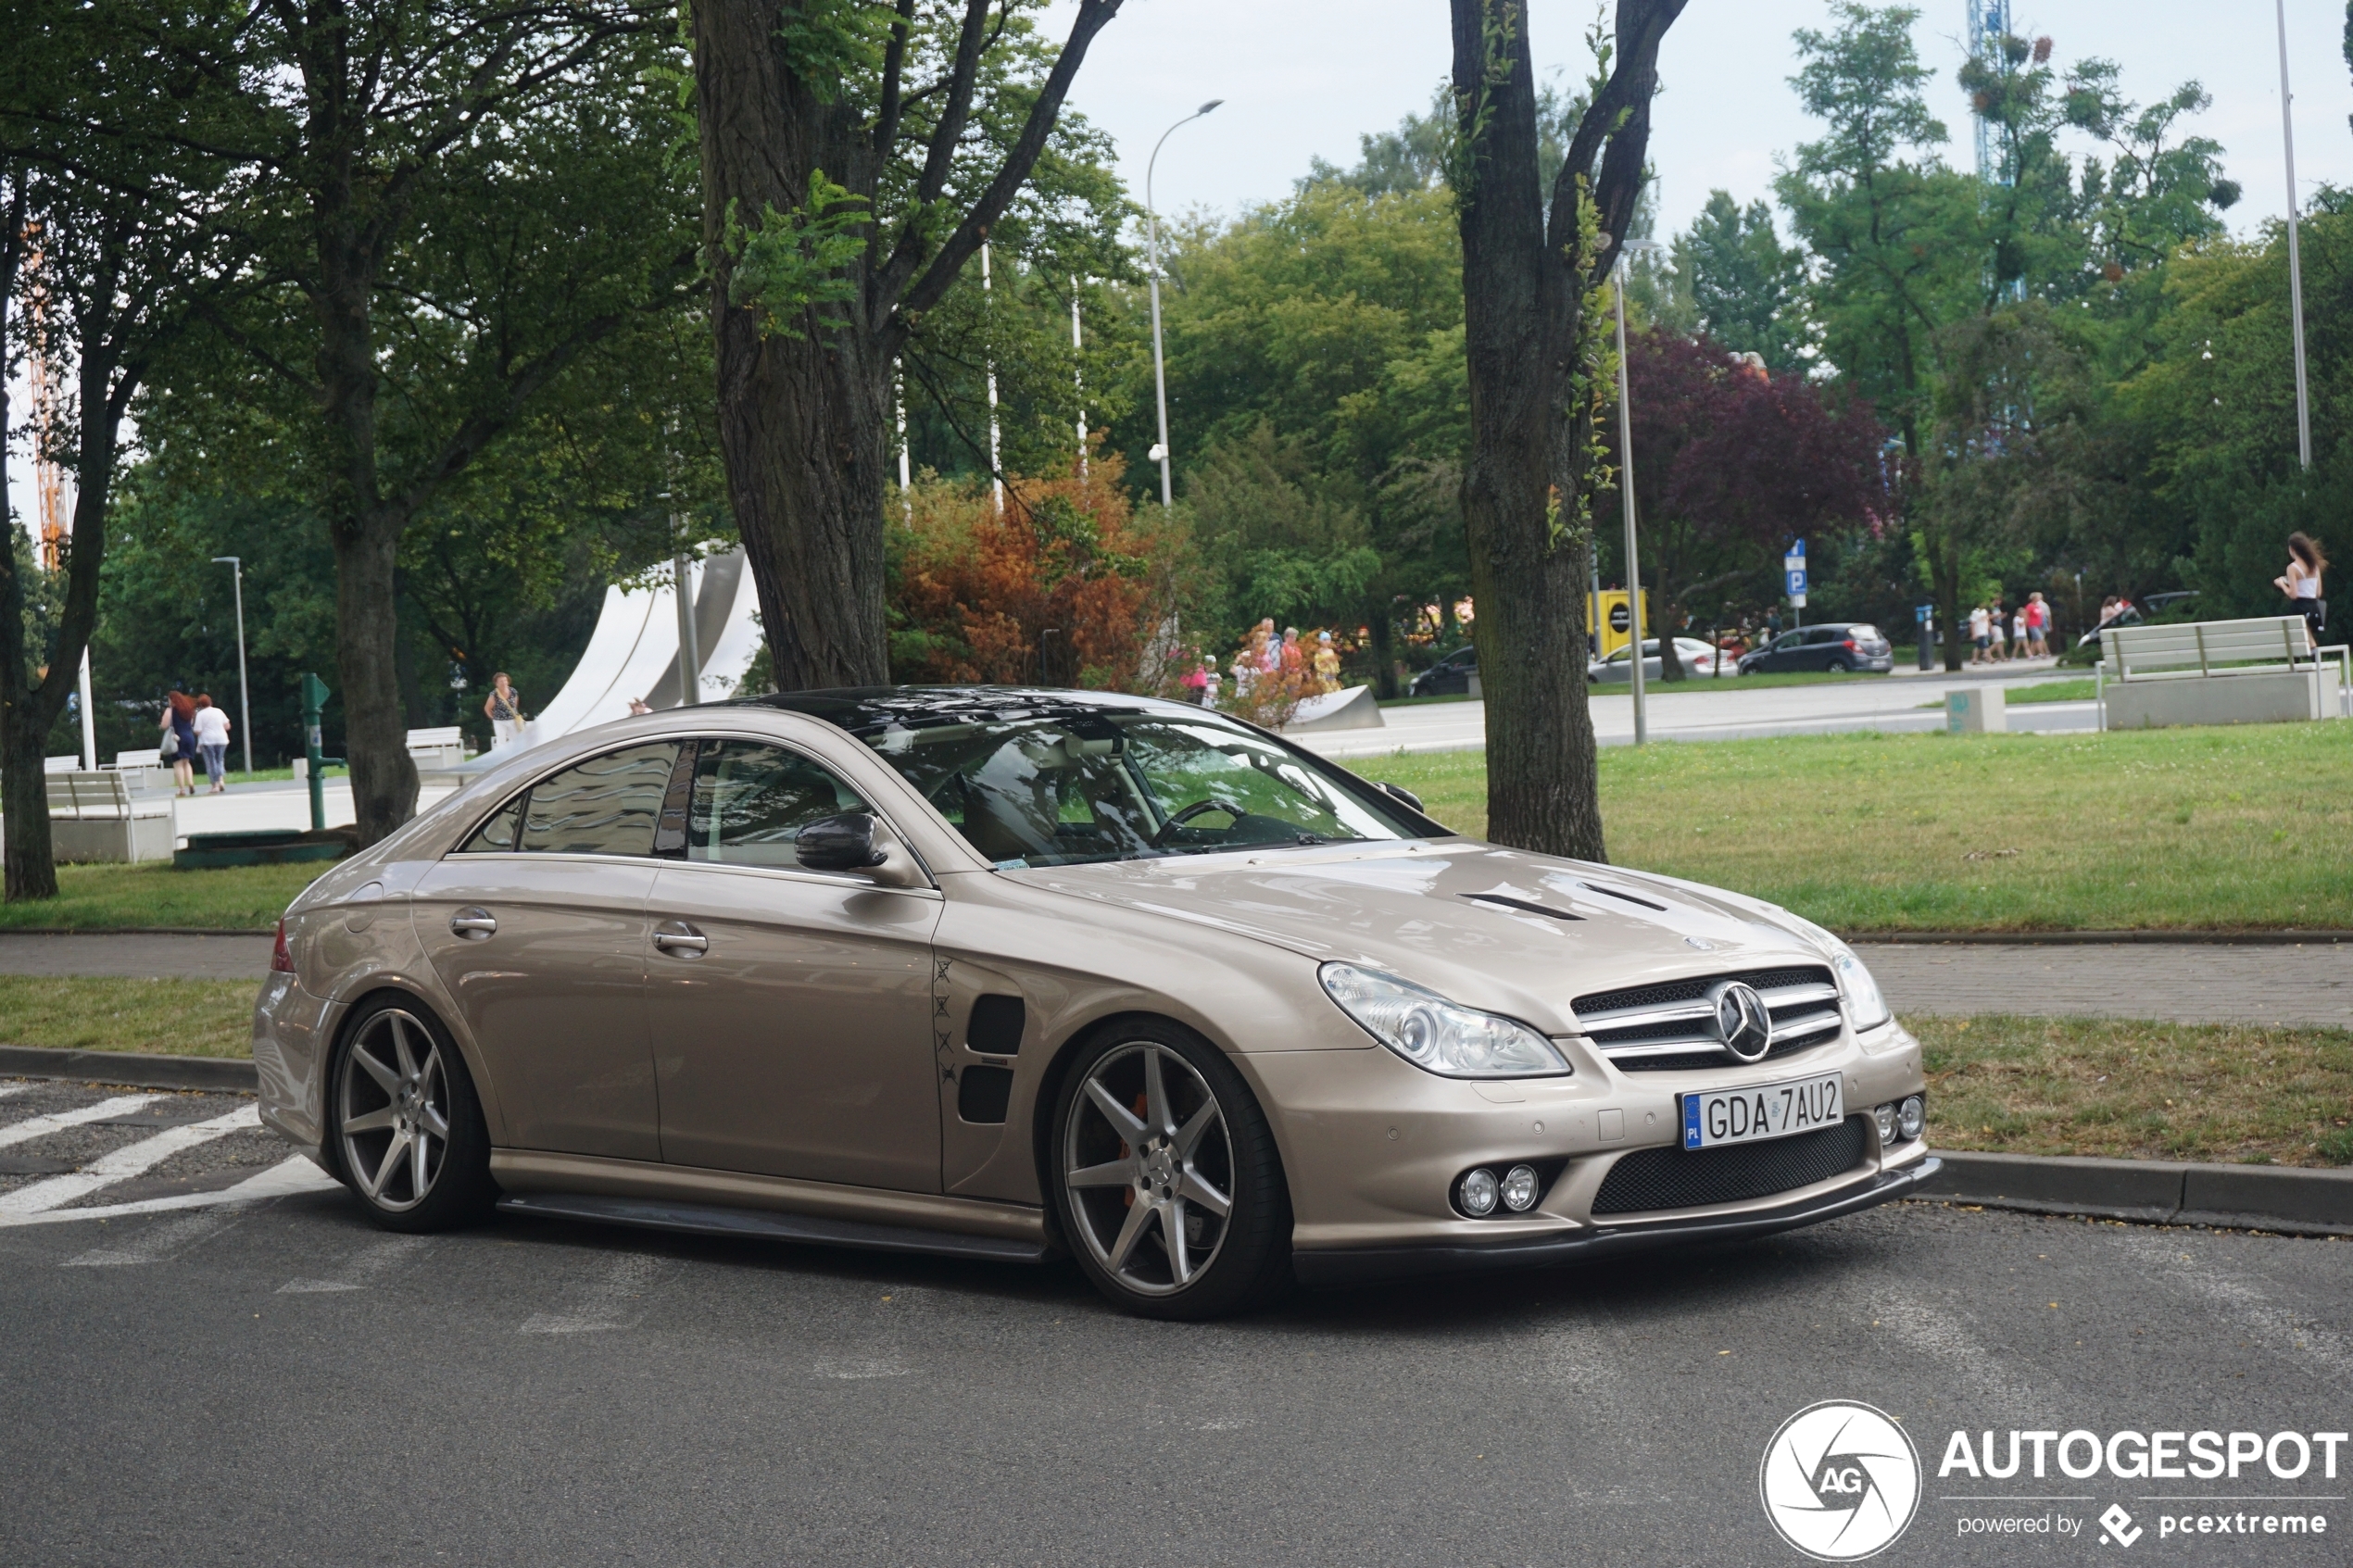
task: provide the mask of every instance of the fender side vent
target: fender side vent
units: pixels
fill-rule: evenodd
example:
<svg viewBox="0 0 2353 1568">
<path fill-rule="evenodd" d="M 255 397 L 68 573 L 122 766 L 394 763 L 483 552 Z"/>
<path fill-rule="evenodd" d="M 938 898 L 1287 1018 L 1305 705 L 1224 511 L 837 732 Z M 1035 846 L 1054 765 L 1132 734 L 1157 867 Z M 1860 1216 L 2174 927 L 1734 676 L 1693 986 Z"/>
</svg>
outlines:
<svg viewBox="0 0 2353 1568">
<path fill-rule="evenodd" d="M 975 999 L 967 1023 L 966 1045 L 975 1054 L 997 1056 L 1017 1055 L 1026 1023 L 1026 1010 L 1023 998 L 1017 996 L 986 995 Z"/>
<path fill-rule="evenodd" d="M 958 1080 L 958 1114 L 964 1123 L 979 1124 L 1002 1124 L 1006 1120 L 1013 1076 L 1011 1069 L 975 1065 L 963 1067 Z"/>
</svg>

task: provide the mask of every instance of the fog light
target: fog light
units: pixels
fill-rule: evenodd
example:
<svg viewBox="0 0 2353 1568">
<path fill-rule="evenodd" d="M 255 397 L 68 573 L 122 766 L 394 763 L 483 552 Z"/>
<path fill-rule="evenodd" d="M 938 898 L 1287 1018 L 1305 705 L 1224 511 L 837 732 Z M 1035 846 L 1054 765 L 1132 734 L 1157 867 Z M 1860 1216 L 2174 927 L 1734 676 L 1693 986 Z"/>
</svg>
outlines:
<svg viewBox="0 0 2353 1568">
<path fill-rule="evenodd" d="M 1539 1196 L 1539 1182 L 1537 1174 L 1531 1167 L 1522 1164 L 1512 1167 L 1504 1178 L 1500 1195 L 1505 1207 L 1513 1212 L 1523 1212 L 1533 1207 Z"/>
<path fill-rule="evenodd" d="M 1907 1141 L 1919 1137 L 1924 1130 L 1924 1102 L 1920 1096 L 1911 1096 L 1903 1101 L 1898 1113 L 1899 1130 L 1902 1137 Z"/>
<path fill-rule="evenodd" d="M 1894 1143 L 1897 1124 L 1897 1106 L 1891 1102 L 1876 1107 L 1873 1113 L 1881 1144 L 1885 1146 Z"/>
<path fill-rule="evenodd" d="M 1483 1217 L 1492 1212 L 1498 1203 L 1499 1185 L 1494 1173 L 1485 1168 L 1477 1168 L 1466 1174 L 1460 1181 L 1457 1197 L 1459 1205 L 1465 1212 L 1474 1217 Z"/>
</svg>

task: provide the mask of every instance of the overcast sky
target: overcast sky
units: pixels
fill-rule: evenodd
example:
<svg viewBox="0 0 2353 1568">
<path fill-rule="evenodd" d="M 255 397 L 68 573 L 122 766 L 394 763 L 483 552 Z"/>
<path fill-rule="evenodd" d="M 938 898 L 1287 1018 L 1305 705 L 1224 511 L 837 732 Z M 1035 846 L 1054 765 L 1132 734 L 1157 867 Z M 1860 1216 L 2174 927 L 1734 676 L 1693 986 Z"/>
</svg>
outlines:
<svg viewBox="0 0 2353 1568">
<path fill-rule="evenodd" d="M 1129 0 L 1092 48 L 1073 95 L 1076 107 L 1116 138 L 1126 177 L 1140 196 L 1153 139 L 1205 98 L 1224 97 L 1225 107 L 1168 142 L 1152 194 L 1164 211 L 1200 206 L 1227 214 L 1286 194 L 1315 156 L 1343 165 L 1356 160 L 1359 135 L 1426 108 L 1449 63 L 1446 0 Z M 1819 131 L 1800 110 L 1787 80 L 1794 69 L 1792 30 L 1828 25 L 1823 0 L 1692 0 L 1664 43 L 1652 144 L 1665 232 L 1682 229 L 1717 186 L 1745 201 L 1769 196 L 1776 158 Z M 2241 234 L 2285 211 L 2276 38 L 2271 6 L 2248 0 L 2014 0 L 2014 25 L 2028 35 L 2050 34 L 2061 63 L 2095 54 L 2120 61 L 2128 97 L 2150 102 L 2194 77 L 2215 99 L 2196 128 L 2223 144 L 2227 171 L 2246 192 L 2230 220 Z M 2300 188 L 2353 183 L 2353 82 L 2340 50 L 2345 10 L 2335 0 L 2291 0 L 2286 8 Z M 1966 33 L 1966 0 L 1929 0 L 1917 33 L 1923 59 L 1937 72 L 1931 101 L 1953 136 L 1948 157 L 1969 160 L 1969 115 L 1954 78 Z M 1584 73 L 1583 31 L 1594 13 L 1590 0 L 1532 0 L 1531 41 L 1541 70 L 1576 81 Z M 19 447 L 9 464 L 19 516 L 29 516 L 32 495 Z M 1049 23 L 1064 27 L 1076 0 L 1058 0 Z"/>
</svg>

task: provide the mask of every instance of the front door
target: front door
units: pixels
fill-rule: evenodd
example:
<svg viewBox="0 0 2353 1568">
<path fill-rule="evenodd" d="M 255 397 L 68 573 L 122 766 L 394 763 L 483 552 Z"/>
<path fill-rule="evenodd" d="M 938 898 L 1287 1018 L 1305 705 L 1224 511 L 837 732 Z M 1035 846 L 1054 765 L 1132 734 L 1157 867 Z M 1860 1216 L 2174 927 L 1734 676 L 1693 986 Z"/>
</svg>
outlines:
<svg viewBox="0 0 2353 1568">
<path fill-rule="evenodd" d="M 935 1009 L 931 940 L 943 903 L 935 891 L 877 888 L 860 877 L 800 871 L 795 843 L 807 822 L 868 807 L 837 774 L 794 751 L 749 739 L 705 739 L 696 764 L 684 858 L 661 867 L 651 900 L 648 998 L 660 1091 L 662 1158 L 675 1164 L 909 1191 L 940 1190 L 939 1109 L 931 1017 Z"/>
<path fill-rule="evenodd" d="M 507 1147 L 652 1161 L 661 1159 L 655 1085 L 646 1019 L 647 900 L 654 886 L 654 828 L 679 746 L 664 742 L 610 752 L 550 776 L 510 802 L 422 880 L 411 901 L 419 939 L 492 1075 L 505 1123 L 497 1137 Z"/>
</svg>

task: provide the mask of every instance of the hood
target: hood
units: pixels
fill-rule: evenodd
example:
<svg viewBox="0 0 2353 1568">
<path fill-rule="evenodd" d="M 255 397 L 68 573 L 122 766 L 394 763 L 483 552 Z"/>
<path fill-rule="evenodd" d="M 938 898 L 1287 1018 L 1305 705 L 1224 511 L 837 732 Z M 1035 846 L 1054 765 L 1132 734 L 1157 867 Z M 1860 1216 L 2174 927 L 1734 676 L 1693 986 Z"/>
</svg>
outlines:
<svg viewBox="0 0 2353 1568">
<path fill-rule="evenodd" d="M 1797 918 L 1754 899 L 1672 880 L 1468 841 L 1447 840 L 1250 852 L 1002 872 L 1008 881 L 1252 937 L 1318 960 L 1339 960 L 1387 971 L 1473 1007 L 1515 1016 L 1555 1035 L 1573 1032 L 1572 998 L 1591 992 L 1789 963 L 1825 963 L 1831 957 Z"/>
</svg>

